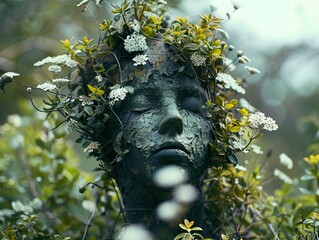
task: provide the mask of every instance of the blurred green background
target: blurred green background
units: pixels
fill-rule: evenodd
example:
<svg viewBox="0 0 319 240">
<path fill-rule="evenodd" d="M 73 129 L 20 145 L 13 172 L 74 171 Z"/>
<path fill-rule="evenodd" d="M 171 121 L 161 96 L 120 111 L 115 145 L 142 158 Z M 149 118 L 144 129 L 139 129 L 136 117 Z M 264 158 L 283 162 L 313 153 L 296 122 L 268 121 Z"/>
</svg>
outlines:
<svg viewBox="0 0 319 240">
<path fill-rule="evenodd" d="M 196 2 L 186 0 L 182 1 L 168 1 L 173 8 L 169 11 L 173 15 L 189 16 L 195 20 L 199 13 L 207 13 L 211 9 L 210 4 L 218 8 L 216 12 L 217 17 L 225 18 L 227 11 L 231 17 L 223 26 L 231 36 L 231 43 L 238 49 L 243 49 L 246 55 L 253 60 L 252 65 L 260 69 L 263 73 L 251 78 L 245 99 L 261 111 L 277 120 L 279 127 L 278 131 L 265 134 L 264 140 L 258 143 L 263 147 L 265 162 L 270 172 L 279 165 L 279 154 L 284 152 L 294 160 L 295 166 L 289 174 L 293 177 L 303 172 L 300 160 L 309 153 L 308 147 L 319 139 L 318 128 L 319 81 L 318 77 L 319 55 L 319 46 L 318 42 L 319 29 L 315 22 L 315 12 L 319 12 L 319 4 L 314 1 L 286 0 L 276 4 L 272 1 L 255 1 L 250 0 L 242 1 L 242 7 L 234 13 L 231 1 L 204 1 Z M 60 40 L 68 38 L 80 39 L 84 36 L 98 40 L 99 33 L 96 21 L 101 22 L 109 13 L 111 8 L 108 2 L 98 9 L 92 0 L 89 6 L 91 13 L 81 11 L 81 7 L 77 7 L 78 0 L 0 0 L 0 75 L 4 72 L 11 71 L 20 73 L 19 81 L 36 86 L 46 78 L 32 66 L 35 62 L 47 56 L 54 56 L 63 52 L 60 46 Z M 4 123 L 9 114 L 19 113 L 18 100 L 29 97 L 24 88 L 12 84 L 7 86 L 5 94 L 0 93 L 0 124 Z M 93 168 L 95 163 L 83 157 L 83 168 L 89 170 Z"/>
</svg>

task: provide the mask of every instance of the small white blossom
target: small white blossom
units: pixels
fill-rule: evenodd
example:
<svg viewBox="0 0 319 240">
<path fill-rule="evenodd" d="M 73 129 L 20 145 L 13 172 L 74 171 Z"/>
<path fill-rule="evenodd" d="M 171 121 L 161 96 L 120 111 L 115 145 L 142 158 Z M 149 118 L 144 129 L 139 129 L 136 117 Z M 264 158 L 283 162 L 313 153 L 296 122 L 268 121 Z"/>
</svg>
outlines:
<svg viewBox="0 0 319 240">
<path fill-rule="evenodd" d="M 243 57 L 238 57 L 238 63 L 244 64 L 247 63 L 246 59 Z"/>
<path fill-rule="evenodd" d="M 285 154 L 286 153 L 282 153 L 279 155 L 280 163 L 285 166 L 289 169 L 292 169 L 293 167 L 293 163 L 292 159 Z"/>
<path fill-rule="evenodd" d="M 245 67 L 249 72 L 251 74 L 260 74 L 261 73 L 259 69 L 258 71 L 258 69 L 253 67 L 245 66 Z"/>
<path fill-rule="evenodd" d="M 238 50 L 237 55 L 237 57 L 242 57 L 244 54 L 243 50 Z"/>
<path fill-rule="evenodd" d="M 103 78 L 100 74 L 95 77 L 95 78 L 97 81 L 98 82 L 102 82 L 103 80 Z"/>
<path fill-rule="evenodd" d="M 139 51 L 143 51 L 147 49 L 146 37 L 140 34 L 133 33 L 133 34 L 127 36 L 125 40 L 124 41 L 124 47 L 126 51 L 130 52 Z"/>
<path fill-rule="evenodd" d="M 270 131 L 274 131 L 278 129 L 278 125 L 277 125 L 275 120 L 269 117 L 266 117 L 264 113 L 258 112 L 255 113 L 250 115 L 248 119 L 248 120 L 250 123 L 250 127 L 254 128 L 258 128 L 263 127 L 264 130 Z"/>
<path fill-rule="evenodd" d="M 92 142 L 85 148 L 84 148 L 83 152 L 88 152 L 90 153 L 95 151 L 99 149 L 100 145 L 100 143 L 95 141 L 96 142 Z"/>
<path fill-rule="evenodd" d="M 253 144 L 251 145 L 250 146 L 251 149 L 254 153 L 259 154 L 263 154 L 263 152 L 260 146 Z"/>
<path fill-rule="evenodd" d="M 228 89 L 232 89 L 237 92 L 243 94 L 245 94 L 245 89 L 243 87 L 239 86 L 235 79 L 230 75 L 228 74 L 219 72 L 216 78 L 217 81 L 224 83 L 224 88 Z"/>
<path fill-rule="evenodd" d="M 77 121 L 73 119 L 70 119 L 67 124 L 67 128 L 69 133 L 76 131 L 79 125 Z"/>
<path fill-rule="evenodd" d="M 141 26 L 139 21 L 135 19 L 134 20 L 132 24 L 132 28 L 135 33 L 139 33 L 141 29 Z"/>
<path fill-rule="evenodd" d="M 259 128 L 262 124 L 266 118 L 264 113 L 260 112 L 256 112 L 256 113 L 250 115 L 248 119 L 248 120 L 250 123 L 250 127 L 255 128 Z"/>
<path fill-rule="evenodd" d="M 229 45 L 228 49 L 230 50 L 228 51 L 233 51 L 235 48 L 235 46 L 231 45 Z"/>
<path fill-rule="evenodd" d="M 109 99 L 109 105 L 112 106 L 117 102 L 121 100 L 124 100 L 128 91 L 126 88 L 120 87 L 122 88 L 118 88 L 111 91 L 108 97 Z"/>
<path fill-rule="evenodd" d="M 236 169 L 239 171 L 243 171 L 244 172 L 248 170 L 245 168 L 245 167 L 238 164 L 238 165 L 235 166 L 235 170 Z"/>
<path fill-rule="evenodd" d="M 16 76 L 20 76 L 20 74 L 15 72 L 7 72 L 3 74 L 0 78 L 0 79 L 7 78 L 12 78 Z"/>
<path fill-rule="evenodd" d="M 57 88 L 56 85 L 55 85 L 51 83 L 46 82 L 46 83 L 41 84 L 37 86 L 37 88 L 42 89 L 44 91 L 51 91 Z"/>
<path fill-rule="evenodd" d="M 279 179 L 288 184 L 292 184 L 293 182 L 293 181 L 288 175 L 276 168 L 274 171 L 274 175 L 278 177 Z"/>
<path fill-rule="evenodd" d="M 66 78 L 55 78 L 57 79 L 52 79 L 52 82 L 56 84 L 63 84 L 69 82 L 70 80 Z"/>
<path fill-rule="evenodd" d="M 93 99 L 83 95 L 82 94 L 79 98 L 80 102 L 81 100 L 81 105 L 83 106 L 87 106 L 85 105 L 89 106 L 94 104 L 94 103 Z"/>
<path fill-rule="evenodd" d="M 50 64 L 49 63 L 58 65 L 61 64 L 62 64 L 70 68 L 76 67 L 77 66 L 77 62 L 71 59 L 71 55 L 65 54 L 61 55 L 60 55 L 53 57 L 47 57 L 44 59 L 35 63 L 34 66 L 36 66 L 40 67 L 46 64 Z"/>
<path fill-rule="evenodd" d="M 242 141 L 243 140 L 239 139 L 236 141 L 232 141 L 231 143 L 233 147 L 234 148 L 238 150 L 241 150 L 245 148 L 245 146 Z"/>
<path fill-rule="evenodd" d="M 192 62 L 194 65 L 195 66 L 201 66 L 205 65 L 206 59 L 205 57 L 200 54 L 196 52 L 192 54 L 190 58 Z"/>
<path fill-rule="evenodd" d="M 141 65 L 145 65 L 147 60 L 149 60 L 149 57 L 146 55 L 139 55 L 135 56 L 132 60 L 136 63 L 132 64 L 135 66 Z"/>
<path fill-rule="evenodd" d="M 58 65 L 52 65 L 48 67 L 48 70 L 52 72 L 58 73 L 61 72 L 62 68 Z"/>
<path fill-rule="evenodd" d="M 28 87 L 27 90 L 28 93 L 31 93 L 32 89 L 31 87 Z"/>
<path fill-rule="evenodd" d="M 269 131 L 274 131 L 278 129 L 278 125 L 277 125 L 275 120 L 269 117 L 267 117 L 264 122 L 264 126 L 263 129 Z"/>
</svg>

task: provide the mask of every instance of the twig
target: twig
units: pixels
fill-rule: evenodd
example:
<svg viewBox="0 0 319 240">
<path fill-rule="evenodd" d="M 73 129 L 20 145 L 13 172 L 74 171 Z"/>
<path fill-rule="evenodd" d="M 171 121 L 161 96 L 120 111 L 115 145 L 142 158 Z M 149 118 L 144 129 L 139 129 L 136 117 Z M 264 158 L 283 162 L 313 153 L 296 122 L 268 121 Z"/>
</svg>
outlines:
<svg viewBox="0 0 319 240">
<path fill-rule="evenodd" d="M 88 232 L 89 229 L 94 218 L 96 210 L 96 207 L 98 203 L 98 190 L 95 194 L 95 199 L 96 197 L 95 201 L 94 208 L 93 206 L 92 212 L 89 218 L 85 227 L 85 229 L 84 233 L 82 237 L 82 240 L 85 240 L 87 236 Z"/>
</svg>

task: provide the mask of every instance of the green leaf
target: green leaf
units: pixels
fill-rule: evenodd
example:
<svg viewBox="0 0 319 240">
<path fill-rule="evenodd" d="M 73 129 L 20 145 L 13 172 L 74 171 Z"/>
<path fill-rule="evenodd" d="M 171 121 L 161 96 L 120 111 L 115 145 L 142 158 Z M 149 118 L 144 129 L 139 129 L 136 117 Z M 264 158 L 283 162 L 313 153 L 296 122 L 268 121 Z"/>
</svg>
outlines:
<svg viewBox="0 0 319 240">
<path fill-rule="evenodd" d="M 194 43 L 187 43 L 189 44 L 185 44 L 183 48 L 185 50 L 190 51 L 194 51 L 198 50 L 199 47 L 200 46 Z"/>
</svg>

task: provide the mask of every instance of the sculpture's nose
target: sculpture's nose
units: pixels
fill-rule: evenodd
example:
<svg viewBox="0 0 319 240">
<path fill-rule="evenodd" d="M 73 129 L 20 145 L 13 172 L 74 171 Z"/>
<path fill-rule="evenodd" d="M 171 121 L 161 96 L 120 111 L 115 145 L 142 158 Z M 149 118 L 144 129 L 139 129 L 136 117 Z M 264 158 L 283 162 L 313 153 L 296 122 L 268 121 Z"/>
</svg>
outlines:
<svg viewBox="0 0 319 240">
<path fill-rule="evenodd" d="M 159 126 L 159 132 L 160 134 L 177 135 L 181 134 L 183 131 L 183 121 L 177 106 L 175 97 L 174 97 L 173 94 L 166 96 L 163 99 L 162 107 L 163 109 L 162 114 L 162 119 Z"/>
</svg>

